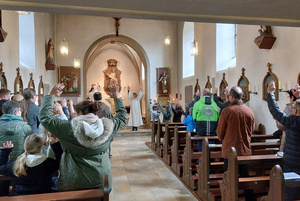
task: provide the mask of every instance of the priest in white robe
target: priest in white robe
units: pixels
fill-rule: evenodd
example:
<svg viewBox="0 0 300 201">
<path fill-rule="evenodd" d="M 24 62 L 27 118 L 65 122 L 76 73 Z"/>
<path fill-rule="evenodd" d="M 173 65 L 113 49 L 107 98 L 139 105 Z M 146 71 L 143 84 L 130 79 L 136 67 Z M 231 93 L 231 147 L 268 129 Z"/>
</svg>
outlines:
<svg viewBox="0 0 300 201">
<path fill-rule="evenodd" d="M 143 122 L 141 112 L 141 108 L 140 103 L 141 99 L 143 96 L 142 88 L 140 89 L 139 94 L 133 93 L 131 97 L 130 87 L 128 85 L 128 99 L 129 99 L 131 103 L 130 110 L 130 115 L 129 117 L 128 126 L 132 126 L 132 131 L 137 131 L 137 127 L 143 124 Z"/>
</svg>

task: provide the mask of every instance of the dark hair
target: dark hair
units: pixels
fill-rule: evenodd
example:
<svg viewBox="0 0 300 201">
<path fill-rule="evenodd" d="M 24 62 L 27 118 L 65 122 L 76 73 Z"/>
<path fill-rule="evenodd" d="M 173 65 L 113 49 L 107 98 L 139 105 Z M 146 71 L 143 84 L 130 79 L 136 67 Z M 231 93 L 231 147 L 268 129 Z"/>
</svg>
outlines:
<svg viewBox="0 0 300 201">
<path fill-rule="evenodd" d="M 289 98 L 293 98 L 292 102 L 293 101 L 296 101 L 297 99 L 298 98 L 294 96 L 293 91 L 296 92 L 296 90 L 297 89 L 294 88 L 290 89 L 287 93 L 289 94 Z"/>
<path fill-rule="evenodd" d="M 31 100 L 35 94 L 37 92 L 34 89 L 30 88 L 25 88 L 23 91 L 23 96 L 25 100 L 24 109 L 23 114 L 22 112 L 22 116 L 25 122 L 26 121 L 27 121 L 28 108 L 31 101 Z"/>
<path fill-rule="evenodd" d="M 134 92 L 133 95 L 137 95 L 138 94 Z"/>
<path fill-rule="evenodd" d="M 243 95 L 243 93 L 242 89 L 238 86 L 233 86 L 235 87 L 232 87 L 229 94 L 235 99 L 242 99 Z"/>
<path fill-rule="evenodd" d="M 174 109 L 178 110 L 182 110 L 182 106 L 180 104 L 176 104 L 176 108 Z"/>
<path fill-rule="evenodd" d="M 102 94 L 99 92 L 95 92 L 93 96 L 94 100 L 102 100 Z"/>
<path fill-rule="evenodd" d="M 80 111 L 83 115 L 87 115 L 85 114 L 91 113 L 96 114 L 97 110 L 98 112 L 99 107 L 100 107 L 98 103 L 90 101 L 82 101 L 78 103 L 75 107 L 76 112 L 79 113 Z"/>
<path fill-rule="evenodd" d="M 14 114 L 14 112 L 18 109 L 20 109 L 20 104 L 18 102 L 14 101 L 9 101 L 5 102 L 2 106 L 2 110 L 3 114 Z"/>
</svg>

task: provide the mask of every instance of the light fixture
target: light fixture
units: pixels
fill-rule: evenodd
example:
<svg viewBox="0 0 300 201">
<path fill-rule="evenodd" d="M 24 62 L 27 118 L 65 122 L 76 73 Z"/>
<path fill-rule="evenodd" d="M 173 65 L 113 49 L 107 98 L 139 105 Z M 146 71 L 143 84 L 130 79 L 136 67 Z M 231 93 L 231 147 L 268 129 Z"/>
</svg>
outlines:
<svg viewBox="0 0 300 201">
<path fill-rule="evenodd" d="M 165 45 L 170 45 L 170 37 L 167 33 L 164 41 Z"/>
<path fill-rule="evenodd" d="M 65 38 L 61 41 L 60 42 L 60 54 L 63 56 L 68 56 L 68 42 Z M 64 14 L 63 16 L 63 35 L 64 33 Z"/>
<path fill-rule="evenodd" d="M 80 68 L 80 61 L 79 57 L 75 57 L 74 60 L 74 68 Z"/>
<path fill-rule="evenodd" d="M 31 13 L 28 11 L 16 11 L 14 12 L 20 15 L 29 15 Z"/>
<path fill-rule="evenodd" d="M 65 38 L 61 41 L 60 42 L 60 54 L 63 56 L 68 56 L 68 41 L 65 40 Z"/>
<path fill-rule="evenodd" d="M 191 44 L 191 56 L 199 55 L 198 54 L 198 42 L 195 41 L 195 38 L 194 40 Z"/>
</svg>

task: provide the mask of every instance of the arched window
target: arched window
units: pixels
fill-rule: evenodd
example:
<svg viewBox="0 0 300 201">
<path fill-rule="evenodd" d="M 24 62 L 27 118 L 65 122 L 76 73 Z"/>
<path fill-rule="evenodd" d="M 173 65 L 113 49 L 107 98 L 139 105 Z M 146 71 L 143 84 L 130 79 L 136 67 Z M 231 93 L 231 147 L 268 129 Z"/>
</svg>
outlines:
<svg viewBox="0 0 300 201">
<path fill-rule="evenodd" d="M 191 42 L 195 41 L 194 40 L 194 23 L 192 22 L 186 22 L 184 23 L 183 32 L 183 46 L 182 44 L 183 50 L 183 66 L 182 64 L 183 70 L 182 68 L 183 74 L 183 78 L 190 77 L 188 76 L 193 76 L 194 74 L 195 65 L 194 56 L 191 56 L 191 49 L 190 51 L 191 46 Z"/>
<path fill-rule="evenodd" d="M 35 69 L 35 36 L 34 17 L 34 13 L 31 12 L 29 15 L 19 15 L 19 55 L 20 65 L 24 67 L 26 67 L 30 69 Z"/>
<path fill-rule="evenodd" d="M 216 27 L 216 71 L 219 71 L 234 67 L 236 67 L 236 25 L 234 24 L 217 24 Z"/>
</svg>

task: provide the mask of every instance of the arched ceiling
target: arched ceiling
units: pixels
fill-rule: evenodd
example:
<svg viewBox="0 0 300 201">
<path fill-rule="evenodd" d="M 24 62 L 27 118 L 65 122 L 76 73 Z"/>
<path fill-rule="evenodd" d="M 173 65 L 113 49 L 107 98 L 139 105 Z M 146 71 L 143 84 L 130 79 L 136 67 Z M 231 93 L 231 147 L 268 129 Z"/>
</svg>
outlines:
<svg viewBox="0 0 300 201">
<path fill-rule="evenodd" d="M 91 15 L 113 17 L 121 17 L 143 19 L 173 20 L 180 21 L 209 22 L 215 23 L 220 22 L 229 23 L 246 24 L 288 26 L 300 26 L 300 1 L 294 0 L 229 0 L 152 0 L 132 0 L 128 1 L 122 0 L 97 1 L 93 0 L 71 0 L 73 1 L 61 0 L 0 0 L 0 9 L 7 10 L 22 10 L 40 12 L 45 12 L 73 14 Z"/>
</svg>

